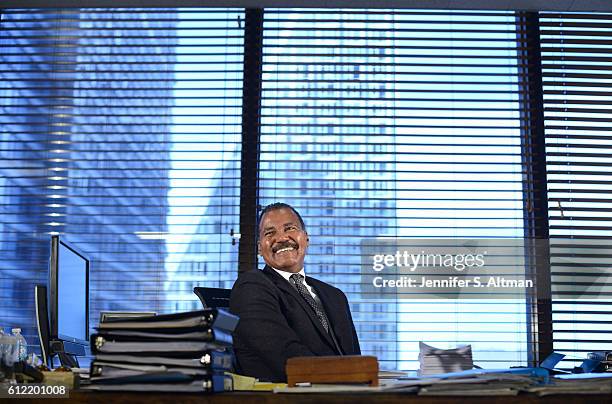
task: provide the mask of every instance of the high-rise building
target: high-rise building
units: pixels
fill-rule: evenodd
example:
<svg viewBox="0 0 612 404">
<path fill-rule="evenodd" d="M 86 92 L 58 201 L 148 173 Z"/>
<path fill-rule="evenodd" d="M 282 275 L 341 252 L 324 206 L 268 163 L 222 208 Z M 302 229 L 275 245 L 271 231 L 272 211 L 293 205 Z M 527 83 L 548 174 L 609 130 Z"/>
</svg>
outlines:
<svg viewBox="0 0 612 404">
<path fill-rule="evenodd" d="M 260 168 L 260 202 L 262 206 L 279 201 L 294 205 L 304 218 L 311 242 L 305 263 L 307 273 L 342 289 L 347 294 L 364 353 L 377 355 L 383 367 L 396 368 L 397 355 L 396 320 L 396 302 L 366 299 L 361 294 L 361 240 L 394 235 L 396 213 L 393 198 L 393 168 L 388 158 L 392 151 L 385 125 L 355 125 L 352 116 L 362 107 L 388 109 L 390 101 L 385 97 L 386 85 L 371 79 L 370 74 L 381 74 L 382 64 L 387 57 L 376 50 L 363 50 L 363 55 L 337 56 L 333 59 L 337 66 L 313 67 L 301 63 L 301 67 L 287 74 L 274 72 L 274 60 L 268 56 L 264 47 L 264 71 Z M 225 207 L 211 206 L 193 238 L 169 284 L 168 293 L 173 293 L 170 300 L 181 302 L 183 308 L 199 307 L 191 292 L 192 286 L 231 287 L 237 273 L 237 246 L 233 247 L 229 235 L 231 229 L 228 225 L 211 234 L 211 212 L 221 218 L 237 213 L 231 210 L 237 199 L 228 199 Z M 342 64 L 367 64 L 374 58 L 381 64 L 364 72 L 358 68 L 347 70 Z M 219 262 L 233 262 L 226 267 L 234 273 L 219 279 Z M 273 100 L 301 98 L 305 97 L 303 103 L 296 106 Z M 381 95 L 377 101 L 357 99 L 355 94 Z M 215 184 L 220 190 L 231 185 L 219 178 Z M 277 88 L 271 77 L 278 78 L 285 88 Z M 345 81 L 342 88 L 329 84 L 338 81 Z M 215 246 L 210 237 L 223 239 Z M 230 163 L 223 169 L 232 171 Z M 215 196 L 210 202 L 216 204 L 218 200 Z M 371 181 L 374 174 L 378 181 Z"/>
<path fill-rule="evenodd" d="M 168 271 L 165 289 L 168 311 L 180 311 L 197 310 L 203 307 L 193 292 L 194 287 L 199 286 L 231 289 L 238 274 L 238 265 L 239 199 L 240 181 L 236 174 L 238 170 L 238 161 L 234 158 L 219 170 L 212 183 L 214 191 L 209 200 L 209 204 L 202 215 L 201 220 L 190 240 L 186 249 L 179 257 L 176 271 Z"/>
<path fill-rule="evenodd" d="M 362 254 L 361 245 L 364 240 L 395 236 L 396 218 L 393 131 L 387 116 L 394 104 L 385 66 L 393 62 L 389 50 L 363 44 L 377 44 L 387 38 L 385 30 L 368 31 L 368 16 L 325 13 L 286 14 L 281 10 L 277 17 L 272 10 L 264 39 L 264 68 L 260 176 L 261 206 L 278 201 L 287 202 L 296 207 L 304 218 L 310 239 L 310 245 L 305 264 L 307 273 L 342 289 L 347 295 L 363 353 L 377 356 L 382 368 L 397 368 L 397 313 L 395 300 L 368 299 L 361 291 Z M 306 35 L 304 29 L 313 29 L 312 35 Z M 324 21 L 338 19 L 331 25 Z"/>
<path fill-rule="evenodd" d="M 361 246 L 362 240 L 393 235 L 396 212 L 393 197 L 393 164 L 382 158 L 391 146 L 382 144 L 381 137 L 386 135 L 384 127 L 355 125 L 352 116 L 356 109 L 365 105 L 366 101 L 347 97 L 345 93 L 366 94 L 385 92 L 384 84 L 370 82 L 368 74 L 356 69 L 348 73 L 341 65 L 349 60 L 354 64 L 367 57 L 352 56 L 335 58 L 336 65 L 324 71 L 312 74 L 305 68 L 299 70 L 294 86 L 284 91 L 276 91 L 281 100 L 292 93 L 305 95 L 304 108 L 296 107 L 291 118 L 276 118 L 274 122 L 263 120 L 262 143 L 274 143 L 274 147 L 263 147 L 260 166 L 260 193 L 262 206 L 279 201 L 292 204 L 303 216 L 311 241 L 305 264 L 308 274 L 340 288 L 347 294 L 363 353 L 377 356 L 383 368 L 396 368 L 397 359 L 396 316 L 395 302 L 363 298 L 361 287 L 362 254 Z M 321 88 L 326 81 L 347 80 L 348 75 L 353 80 L 349 88 Z M 379 100 L 367 102 L 368 107 L 388 108 L 388 101 L 382 96 Z M 262 116 L 276 115 L 282 106 L 274 105 L 263 109 Z M 378 181 L 371 181 L 374 172 Z M 267 91 L 264 81 L 264 100 Z"/>
<path fill-rule="evenodd" d="M 69 10 L 2 10 L 2 29 L 0 33 L 1 92 L 0 139 L 1 146 L 0 206 L 2 210 L 0 265 L 0 326 L 23 326 L 27 336 L 33 334 L 33 284 L 46 282 L 50 234 L 61 233 L 92 258 L 90 322 L 97 322 L 99 310 L 160 310 L 163 300 L 165 241 L 140 239 L 137 234 L 152 232 L 164 233 L 166 227 L 169 157 L 176 36 L 172 34 L 176 13 L 166 11 L 163 20 L 144 12 L 130 12 L 130 18 L 120 18 L 121 11 Z"/>
</svg>

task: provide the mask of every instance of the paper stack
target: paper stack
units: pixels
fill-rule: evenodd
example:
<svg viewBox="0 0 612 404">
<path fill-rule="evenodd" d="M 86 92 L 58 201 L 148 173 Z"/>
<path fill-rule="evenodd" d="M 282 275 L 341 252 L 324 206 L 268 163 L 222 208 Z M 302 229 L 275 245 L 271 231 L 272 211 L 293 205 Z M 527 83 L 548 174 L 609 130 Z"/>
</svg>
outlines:
<svg viewBox="0 0 612 404">
<path fill-rule="evenodd" d="M 491 373 L 464 377 L 447 379 L 443 379 L 429 386 L 425 386 L 420 389 L 418 395 L 441 395 L 445 396 L 449 395 L 472 396 L 493 396 L 516 395 L 520 392 L 537 384 L 538 380 L 532 376 L 528 375 L 497 373 Z"/>
<path fill-rule="evenodd" d="M 420 366 L 419 375 L 423 376 L 467 370 L 473 369 L 472 350 L 470 345 L 460 347 L 453 349 L 438 349 L 419 341 L 419 346 L 420 350 L 419 357 Z"/>
<path fill-rule="evenodd" d="M 555 394 L 612 394 L 612 374 L 608 373 L 582 373 L 580 374 L 573 374 L 559 375 L 550 380 L 549 384 L 541 386 L 537 386 L 527 390 L 528 392 L 536 393 L 540 396 Z"/>
<path fill-rule="evenodd" d="M 230 380 L 224 376 L 224 371 L 233 371 L 232 333 L 239 318 L 221 309 L 206 309 L 197 311 L 155 316 L 108 320 L 100 323 L 95 334 L 91 335 L 91 350 L 96 356 L 90 367 L 91 383 L 89 388 L 93 390 L 139 391 L 208 392 L 224 391 L 226 382 Z"/>
</svg>

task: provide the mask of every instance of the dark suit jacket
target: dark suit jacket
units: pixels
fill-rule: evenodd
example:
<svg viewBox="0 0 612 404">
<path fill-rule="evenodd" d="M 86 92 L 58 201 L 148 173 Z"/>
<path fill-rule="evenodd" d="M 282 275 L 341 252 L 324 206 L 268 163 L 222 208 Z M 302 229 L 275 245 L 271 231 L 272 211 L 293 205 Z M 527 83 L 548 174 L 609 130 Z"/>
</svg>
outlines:
<svg viewBox="0 0 612 404">
<path fill-rule="evenodd" d="M 254 270 L 241 274 L 233 286 L 230 302 L 230 311 L 240 317 L 234 336 L 234 346 L 239 373 L 258 378 L 263 381 L 286 382 L 285 364 L 288 358 L 299 356 L 339 355 L 330 336 L 324 329 L 314 311 L 291 284 L 267 265 L 263 270 Z M 308 276 L 306 281 L 313 288 L 323 305 L 339 345 L 345 355 L 360 355 L 360 347 L 346 297 L 341 290 Z"/>
</svg>

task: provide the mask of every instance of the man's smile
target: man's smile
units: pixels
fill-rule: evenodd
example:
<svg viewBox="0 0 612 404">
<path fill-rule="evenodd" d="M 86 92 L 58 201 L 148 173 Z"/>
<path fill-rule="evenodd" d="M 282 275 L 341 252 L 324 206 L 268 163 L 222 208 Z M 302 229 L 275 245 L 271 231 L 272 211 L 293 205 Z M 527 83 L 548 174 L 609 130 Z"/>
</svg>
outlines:
<svg viewBox="0 0 612 404">
<path fill-rule="evenodd" d="M 298 245 L 294 243 L 290 242 L 283 242 L 285 243 L 280 243 L 272 248 L 273 254 L 277 254 L 289 251 L 293 251 L 298 249 Z"/>
</svg>

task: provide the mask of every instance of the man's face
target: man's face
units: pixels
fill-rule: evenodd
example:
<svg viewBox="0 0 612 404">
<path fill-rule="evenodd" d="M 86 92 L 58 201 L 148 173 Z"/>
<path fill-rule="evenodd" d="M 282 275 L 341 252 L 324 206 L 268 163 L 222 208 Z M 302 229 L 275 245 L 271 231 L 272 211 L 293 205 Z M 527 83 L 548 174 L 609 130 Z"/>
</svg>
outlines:
<svg viewBox="0 0 612 404">
<path fill-rule="evenodd" d="M 304 259 L 308 243 L 308 237 L 306 232 L 302 228 L 298 217 L 292 210 L 285 208 L 268 211 L 262 218 L 259 228 L 259 234 L 258 251 L 263 257 L 265 262 L 270 266 L 279 270 L 294 273 L 299 272 L 303 267 Z"/>
</svg>

